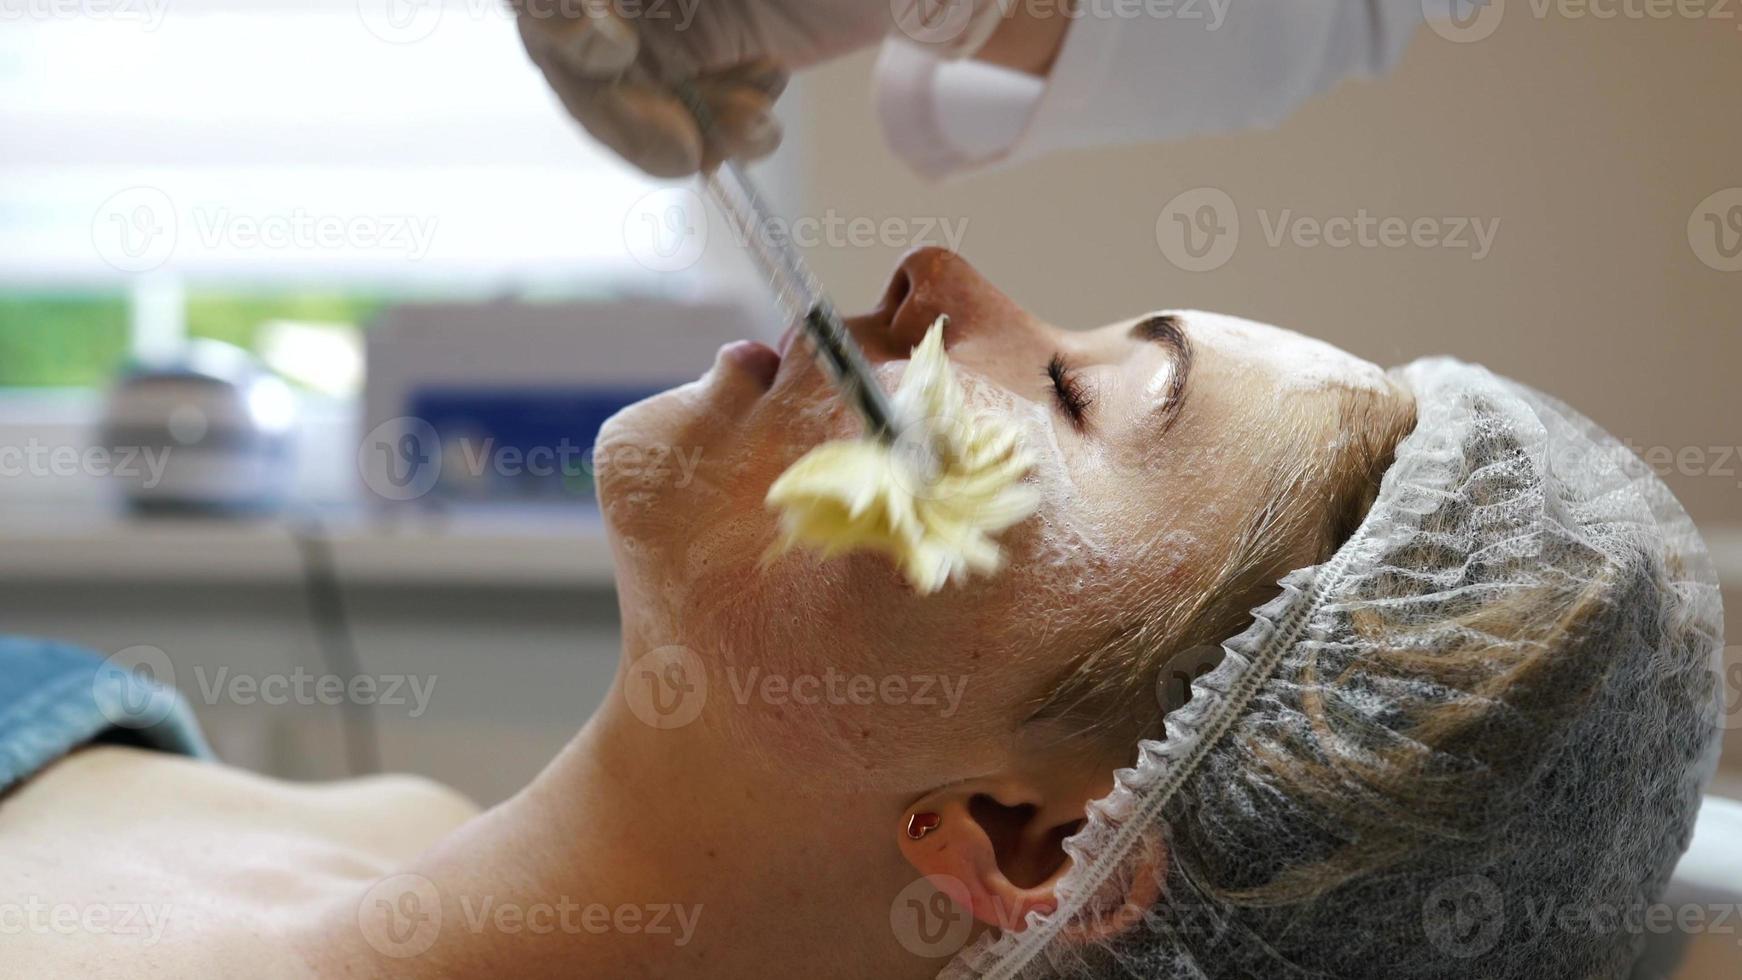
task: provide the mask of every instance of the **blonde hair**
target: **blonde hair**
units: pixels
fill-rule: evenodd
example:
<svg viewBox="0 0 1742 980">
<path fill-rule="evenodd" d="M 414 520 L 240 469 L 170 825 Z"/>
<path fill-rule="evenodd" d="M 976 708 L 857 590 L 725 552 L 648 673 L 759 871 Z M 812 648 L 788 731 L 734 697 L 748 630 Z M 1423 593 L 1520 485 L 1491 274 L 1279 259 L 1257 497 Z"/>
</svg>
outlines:
<svg viewBox="0 0 1742 980">
<path fill-rule="evenodd" d="M 1068 733 L 1073 741 L 1090 734 L 1113 754 L 1128 753 L 1138 738 L 1159 738 L 1165 709 L 1157 691 L 1164 680 L 1184 685 L 1190 678 L 1174 666 L 1238 633 L 1250 620 L 1250 611 L 1277 593 L 1277 580 L 1291 570 L 1325 560 L 1354 531 L 1370 507 L 1399 442 L 1415 427 L 1415 400 L 1402 388 L 1390 383 L 1384 390 L 1335 388 L 1326 395 L 1334 401 L 1329 425 L 1303 417 L 1280 430 L 1272 446 L 1277 460 L 1241 520 L 1232 543 L 1217 564 L 1198 577 L 1196 585 L 1174 591 L 1155 589 L 1105 640 L 1074 659 L 1036 702 L 1028 721 Z"/>
</svg>

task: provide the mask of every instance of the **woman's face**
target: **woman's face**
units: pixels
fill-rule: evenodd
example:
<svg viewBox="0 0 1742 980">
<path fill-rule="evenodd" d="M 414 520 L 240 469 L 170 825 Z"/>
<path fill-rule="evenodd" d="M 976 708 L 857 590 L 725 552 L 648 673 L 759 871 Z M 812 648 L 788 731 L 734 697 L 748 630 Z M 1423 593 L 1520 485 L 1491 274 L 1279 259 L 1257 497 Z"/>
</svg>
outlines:
<svg viewBox="0 0 1742 980">
<path fill-rule="evenodd" d="M 1212 314 L 1149 315 L 1087 331 L 1066 331 L 1030 316 L 952 252 L 926 248 L 901 261 L 878 308 L 846 322 L 887 388 L 895 386 L 913 346 L 941 313 L 949 315 L 945 346 L 972 408 L 1014 420 L 1038 462 L 1028 479 L 1042 492 L 1038 513 L 1003 534 L 1005 570 L 921 597 L 880 554 L 860 554 L 825 561 L 800 551 L 766 559 L 778 526 L 763 497 L 785 467 L 824 440 L 851 436 L 859 429 L 802 341 L 789 334 L 775 351 L 758 344 L 728 345 L 704 377 L 619 412 L 600 434 L 599 497 L 613 540 L 631 661 L 639 651 L 681 644 L 708 669 L 707 718 L 767 758 L 839 773 L 844 779 L 895 786 L 996 766 L 1032 700 L 1078 654 L 1120 629 L 1144 597 L 1202 575 L 1253 503 L 1265 471 L 1292 447 L 1275 432 L 1325 433 L 1333 416 L 1330 386 L 1382 384 L 1376 366 L 1288 331 Z M 613 467 L 612 459 L 669 457 L 700 457 L 688 482 L 676 467 Z"/>
</svg>

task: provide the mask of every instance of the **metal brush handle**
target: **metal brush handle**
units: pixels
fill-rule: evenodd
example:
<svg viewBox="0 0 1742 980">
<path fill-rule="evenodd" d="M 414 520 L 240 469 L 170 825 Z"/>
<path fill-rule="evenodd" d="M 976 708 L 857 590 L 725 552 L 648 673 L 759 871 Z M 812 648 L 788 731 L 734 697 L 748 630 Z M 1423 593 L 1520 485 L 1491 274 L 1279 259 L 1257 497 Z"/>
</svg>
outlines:
<svg viewBox="0 0 1742 980">
<path fill-rule="evenodd" d="M 812 342 L 817 356 L 848 403 L 859 412 L 870 435 L 890 445 L 895 441 L 897 424 L 891 402 L 875 379 L 862 352 L 791 240 L 783 235 L 776 242 L 760 232 L 769 227 L 775 214 L 737 159 L 729 159 L 703 177 L 705 189 L 728 218 L 774 292 L 778 307 L 789 320 L 797 320 Z M 690 80 L 669 79 L 660 83 L 674 92 L 697 123 L 705 142 L 714 127 L 713 116 Z M 649 45 L 642 43 L 640 59 L 628 72 L 630 79 L 647 82 L 665 77 Z"/>
</svg>

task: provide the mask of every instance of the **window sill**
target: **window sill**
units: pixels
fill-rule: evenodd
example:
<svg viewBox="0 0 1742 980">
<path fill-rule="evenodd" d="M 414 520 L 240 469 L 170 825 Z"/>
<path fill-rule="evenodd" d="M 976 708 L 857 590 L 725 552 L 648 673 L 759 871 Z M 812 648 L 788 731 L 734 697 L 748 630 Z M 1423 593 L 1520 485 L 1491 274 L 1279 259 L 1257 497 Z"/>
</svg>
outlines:
<svg viewBox="0 0 1742 980">
<path fill-rule="evenodd" d="M 602 524 L 596 516 L 527 514 L 497 517 L 396 518 L 390 521 L 343 521 L 323 526 L 318 533 L 330 548 L 339 582 L 348 587 L 442 587 L 581 590 L 610 590 L 613 585 L 612 563 Z M 288 587 L 299 585 L 304 573 L 297 537 L 305 531 L 288 520 L 231 521 L 167 519 L 134 520 L 112 517 L 95 520 L 0 520 L 0 583 L 234 585 Z"/>
</svg>

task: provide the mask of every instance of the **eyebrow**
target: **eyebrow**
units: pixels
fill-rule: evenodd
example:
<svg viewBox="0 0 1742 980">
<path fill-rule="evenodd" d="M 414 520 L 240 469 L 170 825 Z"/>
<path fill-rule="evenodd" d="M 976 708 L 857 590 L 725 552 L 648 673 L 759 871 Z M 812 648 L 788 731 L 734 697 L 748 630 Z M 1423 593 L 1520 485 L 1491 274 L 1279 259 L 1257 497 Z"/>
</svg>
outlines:
<svg viewBox="0 0 1742 980">
<path fill-rule="evenodd" d="M 1159 314 L 1147 317 L 1135 324 L 1128 334 L 1133 338 L 1140 341 L 1157 343 L 1169 350 L 1173 361 L 1173 371 L 1168 383 L 1166 400 L 1162 408 L 1162 432 L 1166 432 L 1177 419 L 1184 406 L 1193 358 L 1193 348 L 1186 336 L 1180 318 L 1173 315 Z"/>
</svg>

